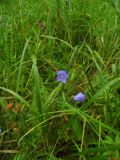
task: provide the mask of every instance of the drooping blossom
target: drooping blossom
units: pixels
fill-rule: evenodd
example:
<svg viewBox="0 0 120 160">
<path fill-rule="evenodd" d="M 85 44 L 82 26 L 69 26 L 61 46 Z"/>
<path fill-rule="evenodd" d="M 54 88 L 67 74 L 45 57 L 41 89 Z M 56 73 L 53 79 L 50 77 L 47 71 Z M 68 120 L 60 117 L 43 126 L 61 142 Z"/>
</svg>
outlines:
<svg viewBox="0 0 120 160">
<path fill-rule="evenodd" d="M 84 102 L 86 98 L 86 96 L 81 92 L 79 93 L 73 97 L 74 100 L 80 102 Z"/>
<path fill-rule="evenodd" d="M 66 83 L 68 78 L 69 78 L 69 77 L 68 73 L 64 70 L 61 70 L 57 71 L 56 75 L 57 73 L 57 77 L 56 80 L 58 81 L 62 81 L 60 82 Z"/>
</svg>

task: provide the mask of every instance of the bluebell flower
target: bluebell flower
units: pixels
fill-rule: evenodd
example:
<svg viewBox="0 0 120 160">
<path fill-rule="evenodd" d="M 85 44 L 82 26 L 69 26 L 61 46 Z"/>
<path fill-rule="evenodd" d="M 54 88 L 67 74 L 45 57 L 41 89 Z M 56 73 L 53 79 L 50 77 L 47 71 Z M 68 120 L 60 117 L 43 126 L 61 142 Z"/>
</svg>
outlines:
<svg viewBox="0 0 120 160">
<path fill-rule="evenodd" d="M 56 75 L 57 73 L 57 77 L 56 80 L 58 81 L 62 81 L 60 82 L 66 83 L 68 78 L 69 78 L 69 77 L 68 73 L 64 70 L 61 70 L 57 71 Z"/>
<path fill-rule="evenodd" d="M 80 93 L 79 93 L 73 97 L 74 100 L 80 102 L 84 102 L 86 97 L 85 96 L 81 91 Z"/>
</svg>

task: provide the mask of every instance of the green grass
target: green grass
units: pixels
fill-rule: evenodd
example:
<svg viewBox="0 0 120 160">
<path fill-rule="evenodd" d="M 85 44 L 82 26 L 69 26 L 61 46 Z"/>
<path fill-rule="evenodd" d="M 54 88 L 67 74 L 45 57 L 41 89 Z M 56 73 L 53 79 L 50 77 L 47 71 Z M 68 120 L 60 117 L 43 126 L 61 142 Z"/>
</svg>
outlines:
<svg viewBox="0 0 120 160">
<path fill-rule="evenodd" d="M 14 1 L 2 0 L 0 3 L 0 114 L 0 127 L 2 131 L 0 134 L 0 160 L 95 160 L 120 159 L 120 68 L 120 2 L 117 0 L 46 0 L 31 1 L 15 0 Z M 66 84 L 56 81 L 56 70 L 66 70 L 69 74 L 69 78 Z M 86 99 L 84 103 L 78 103 L 73 100 L 73 96 L 82 91 L 86 95 Z"/>
</svg>

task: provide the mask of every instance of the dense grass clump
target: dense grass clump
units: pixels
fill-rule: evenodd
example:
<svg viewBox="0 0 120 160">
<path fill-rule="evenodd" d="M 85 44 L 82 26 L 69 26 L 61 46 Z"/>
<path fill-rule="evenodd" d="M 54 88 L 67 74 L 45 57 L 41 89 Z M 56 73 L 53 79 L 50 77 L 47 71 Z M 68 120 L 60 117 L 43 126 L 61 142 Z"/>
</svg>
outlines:
<svg viewBox="0 0 120 160">
<path fill-rule="evenodd" d="M 73 160 L 120 159 L 120 5 L 119 1 L 115 0 L 42 0 L 35 1 L 29 0 L 28 1 L 22 0 L 0 1 L 0 114 L 0 160 Z"/>
</svg>

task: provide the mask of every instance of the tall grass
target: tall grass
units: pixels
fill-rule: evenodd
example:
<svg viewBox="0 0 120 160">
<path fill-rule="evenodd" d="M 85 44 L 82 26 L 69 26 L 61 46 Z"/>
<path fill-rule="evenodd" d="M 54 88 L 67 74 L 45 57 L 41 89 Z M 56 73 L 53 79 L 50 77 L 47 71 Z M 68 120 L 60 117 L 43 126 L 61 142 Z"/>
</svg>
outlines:
<svg viewBox="0 0 120 160">
<path fill-rule="evenodd" d="M 120 27 L 119 16 L 120 6 L 119 1 L 115 0 L 83 0 L 52 0 L 34 1 L 30 0 L 26 1 L 21 0 L 9 1 L 5 0 L 0 2 L 0 109 L 1 111 L 0 126 L 1 131 L 0 136 L 0 159 L 3 160 L 38 160 L 66 160 L 71 159 L 75 160 L 102 159 L 120 159 L 120 129 L 119 125 L 120 121 L 120 70 Z M 69 73 L 69 78 L 66 84 L 56 81 L 56 72 L 59 70 L 65 70 Z M 86 99 L 84 103 L 78 103 L 73 100 L 73 96 L 80 92 L 84 92 Z"/>
</svg>

